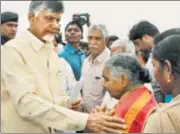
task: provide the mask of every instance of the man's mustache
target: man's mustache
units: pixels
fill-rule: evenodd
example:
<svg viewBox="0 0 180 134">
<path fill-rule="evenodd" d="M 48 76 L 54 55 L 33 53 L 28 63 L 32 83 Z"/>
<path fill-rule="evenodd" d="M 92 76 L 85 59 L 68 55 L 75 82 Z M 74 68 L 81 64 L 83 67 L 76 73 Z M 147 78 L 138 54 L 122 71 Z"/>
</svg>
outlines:
<svg viewBox="0 0 180 134">
<path fill-rule="evenodd" d="M 100 48 L 96 45 L 89 45 L 89 48 Z"/>
</svg>

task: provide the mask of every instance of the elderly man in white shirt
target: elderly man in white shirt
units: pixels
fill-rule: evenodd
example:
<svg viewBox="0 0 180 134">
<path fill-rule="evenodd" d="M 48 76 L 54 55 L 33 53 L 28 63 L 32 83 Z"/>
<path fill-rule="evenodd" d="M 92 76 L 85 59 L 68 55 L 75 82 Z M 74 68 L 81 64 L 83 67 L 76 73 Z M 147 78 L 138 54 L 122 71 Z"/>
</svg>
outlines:
<svg viewBox="0 0 180 134">
<path fill-rule="evenodd" d="M 82 91 L 83 105 L 82 107 L 83 111 L 88 113 L 96 106 L 101 104 L 104 97 L 105 91 L 102 86 L 103 82 L 102 74 L 104 66 L 105 61 L 109 58 L 110 54 L 110 50 L 106 47 L 106 40 L 105 40 L 108 34 L 105 26 L 100 24 L 96 25 L 93 25 L 89 28 L 88 33 L 88 43 L 91 54 L 87 57 L 83 63 L 82 70 L 82 76 L 84 81 Z"/>
<path fill-rule="evenodd" d="M 60 66 L 60 70 L 61 74 L 60 72 L 62 79 L 62 89 L 65 89 L 66 95 L 70 96 L 71 90 L 73 89 L 73 85 L 77 82 L 75 78 L 74 74 L 71 67 L 67 61 L 63 58 L 59 58 L 59 63 L 63 66 Z M 55 48 L 54 46 L 54 51 L 57 55 L 59 51 L 58 44 L 57 46 L 55 45 L 54 44 Z"/>
</svg>

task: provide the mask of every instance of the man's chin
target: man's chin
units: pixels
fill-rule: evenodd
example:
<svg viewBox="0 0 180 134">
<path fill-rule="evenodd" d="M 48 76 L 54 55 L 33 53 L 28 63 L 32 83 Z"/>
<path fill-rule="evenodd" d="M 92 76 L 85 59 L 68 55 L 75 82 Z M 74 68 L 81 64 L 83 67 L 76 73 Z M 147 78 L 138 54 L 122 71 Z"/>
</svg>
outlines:
<svg viewBox="0 0 180 134">
<path fill-rule="evenodd" d="M 71 39 L 67 42 L 76 43 L 81 42 L 75 39 Z"/>
<path fill-rule="evenodd" d="M 53 42 L 55 35 L 51 34 L 53 35 L 45 35 L 42 39 L 47 42 Z"/>
<path fill-rule="evenodd" d="M 68 41 L 68 43 L 73 44 L 78 44 L 80 42 L 78 41 Z"/>
<path fill-rule="evenodd" d="M 99 55 L 99 52 L 95 51 L 91 51 L 91 54 L 94 55 Z"/>
<path fill-rule="evenodd" d="M 11 39 L 15 38 L 15 35 L 11 35 L 6 38 Z"/>
</svg>

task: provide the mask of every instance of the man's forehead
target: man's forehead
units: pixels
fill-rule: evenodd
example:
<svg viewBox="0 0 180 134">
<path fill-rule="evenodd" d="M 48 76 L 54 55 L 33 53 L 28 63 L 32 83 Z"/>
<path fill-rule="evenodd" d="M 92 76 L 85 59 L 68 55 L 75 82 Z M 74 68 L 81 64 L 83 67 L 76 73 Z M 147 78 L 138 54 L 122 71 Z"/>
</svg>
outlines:
<svg viewBox="0 0 180 134">
<path fill-rule="evenodd" d="M 102 37 L 103 36 L 101 31 L 97 29 L 93 30 L 92 30 L 88 32 L 88 36 L 91 37 Z"/>
<path fill-rule="evenodd" d="M 61 12 L 51 12 L 53 11 L 46 9 L 44 9 L 40 11 L 39 14 L 40 15 L 50 16 L 54 17 L 58 18 L 56 17 L 61 18 L 62 14 Z"/>
<path fill-rule="evenodd" d="M 78 24 L 70 24 L 67 29 L 81 29 L 76 25 Z"/>
<path fill-rule="evenodd" d="M 9 24 L 13 25 L 17 25 L 19 23 L 14 21 L 13 21 L 9 21 L 2 24 L 3 25 L 4 24 L 9 25 Z"/>
</svg>

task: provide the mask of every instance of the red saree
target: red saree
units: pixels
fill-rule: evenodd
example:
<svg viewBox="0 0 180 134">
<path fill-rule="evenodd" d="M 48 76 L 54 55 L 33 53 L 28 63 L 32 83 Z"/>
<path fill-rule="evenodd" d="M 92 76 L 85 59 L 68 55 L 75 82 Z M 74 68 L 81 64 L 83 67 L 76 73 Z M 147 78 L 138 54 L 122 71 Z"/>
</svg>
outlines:
<svg viewBox="0 0 180 134">
<path fill-rule="evenodd" d="M 121 97 L 119 103 L 116 108 L 115 116 L 117 116 L 121 118 L 124 118 L 126 122 L 127 128 L 125 131 L 121 131 L 124 133 L 139 133 L 142 131 L 144 124 L 144 123 L 152 108 L 156 106 L 156 101 L 152 93 L 143 85 L 139 87 L 130 91 Z"/>
</svg>

